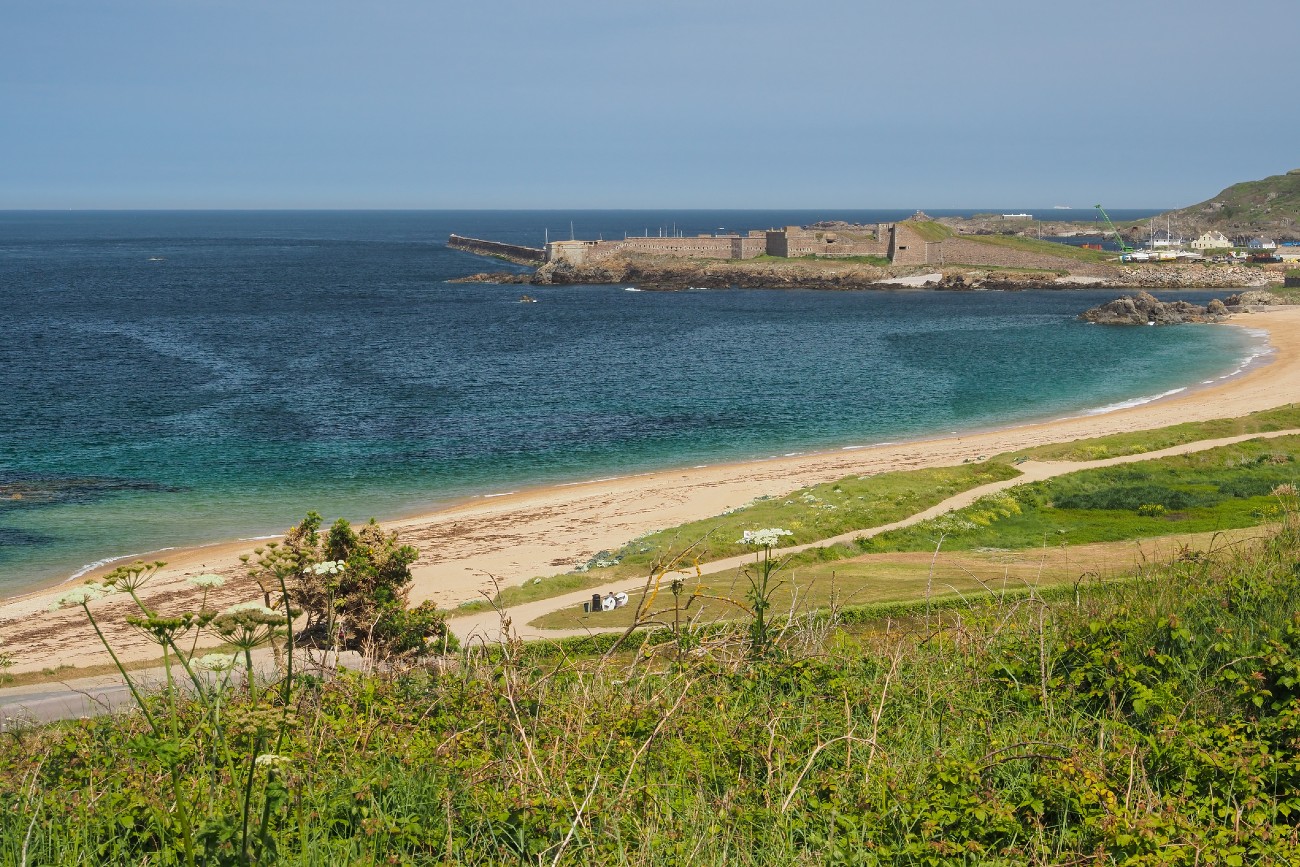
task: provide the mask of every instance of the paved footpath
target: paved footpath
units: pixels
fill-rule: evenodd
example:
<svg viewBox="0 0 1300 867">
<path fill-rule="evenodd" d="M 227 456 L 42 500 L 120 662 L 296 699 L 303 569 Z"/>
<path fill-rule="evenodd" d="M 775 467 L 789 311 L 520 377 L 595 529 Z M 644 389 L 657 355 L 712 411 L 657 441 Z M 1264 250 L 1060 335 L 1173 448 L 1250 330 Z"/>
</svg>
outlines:
<svg viewBox="0 0 1300 867">
<path fill-rule="evenodd" d="M 970 505 L 981 497 L 1018 486 L 1082 470 L 1133 463 L 1201 451 L 1245 441 L 1300 434 L 1300 428 L 1245 435 L 1188 443 L 1153 452 L 1082 462 L 1055 461 L 1051 462 L 1025 461 L 1017 466 L 1022 475 L 961 492 L 923 511 L 889 524 L 850 532 L 811 543 L 773 550 L 780 557 L 812 548 L 848 542 L 918 523 Z M 0 689 L 0 732 L 19 725 L 100 714 L 133 706 L 133 699 L 119 675 L 112 674 Z M 537 628 L 527 625 L 540 616 L 569 607 L 577 607 L 596 593 L 637 592 L 646 584 L 643 579 L 626 579 L 504 609 L 502 613 L 491 612 L 452 618 L 447 621 L 463 645 L 484 643 L 494 644 L 502 640 L 502 614 L 510 619 L 510 633 L 521 640 L 543 640 L 585 635 L 595 632 L 623 631 L 621 627 L 558 630 Z M 700 564 L 700 574 L 715 574 L 743 567 L 755 562 L 752 553 Z M 163 680 L 162 668 L 132 672 L 132 676 L 148 687 L 157 687 Z"/>
</svg>

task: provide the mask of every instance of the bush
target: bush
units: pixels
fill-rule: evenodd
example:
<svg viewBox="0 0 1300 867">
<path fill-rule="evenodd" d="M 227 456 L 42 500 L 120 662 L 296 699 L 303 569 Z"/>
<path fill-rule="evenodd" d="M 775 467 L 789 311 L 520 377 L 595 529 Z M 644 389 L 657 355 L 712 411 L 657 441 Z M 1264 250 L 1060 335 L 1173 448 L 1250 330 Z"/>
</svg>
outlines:
<svg viewBox="0 0 1300 867">
<path fill-rule="evenodd" d="M 1182 490 L 1149 484 L 1137 485 L 1119 485 L 1066 493 L 1056 499 L 1056 507 L 1066 509 L 1140 511 L 1143 507 L 1157 505 L 1168 511 L 1177 511 L 1201 505 L 1209 505 L 1213 501 L 1203 496 L 1197 496 Z"/>
<path fill-rule="evenodd" d="M 412 611 L 406 605 L 412 577 L 409 569 L 419 556 L 416 548 L 399 544 L 397 532 L 387 533 L 373 519 L 356 532 L 346 520 L 339 518 L 322 539 L 320 532 L 321 516 L 313 511 L 286 535 L 284 544 L 257 549 L 260 558 L 251 568 L 253 576 L 268 592 L 283 579 L 293 603 L 307 619 L 296 640 L 316 645 L 376 654 L 381 657 L 420 655 L 434 649 L 457 649 L 456 639 L 446 628 L 445 614 L 428 601 Z"/>
</svg>

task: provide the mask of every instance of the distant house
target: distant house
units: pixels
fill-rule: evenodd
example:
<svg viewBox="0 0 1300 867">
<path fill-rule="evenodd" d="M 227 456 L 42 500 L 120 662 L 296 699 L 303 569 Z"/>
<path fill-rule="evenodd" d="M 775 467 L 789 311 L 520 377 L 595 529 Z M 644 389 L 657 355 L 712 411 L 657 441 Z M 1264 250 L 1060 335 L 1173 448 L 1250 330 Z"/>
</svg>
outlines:
<svg viewBox="0 0 1300 867">
<path fill-rule="evenodd" d="M 1257 237 L 1249 240 L 1247 244 L 1248 249 L 1255 250 L 1275 250 L 1278 246 L 1273 240 L 1264 238 Z"/>
<path fill-rule="evenodd" d="M 1216 231 L 1207 231 L 1191 242 L 1192 249 L 1196 250 L 1225 249 L 1233 246 L 1231 242 L 1222 232 Z"/>
</svg>

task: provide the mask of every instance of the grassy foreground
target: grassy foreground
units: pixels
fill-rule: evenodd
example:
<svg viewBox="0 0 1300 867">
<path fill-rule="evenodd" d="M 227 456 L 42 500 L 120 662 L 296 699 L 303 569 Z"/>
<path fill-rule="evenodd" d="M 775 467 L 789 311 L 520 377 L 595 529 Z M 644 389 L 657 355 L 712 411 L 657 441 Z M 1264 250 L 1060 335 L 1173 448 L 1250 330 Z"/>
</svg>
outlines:
<svg viewBox="0 0 1300 867">
<path fill-rule="evenodd" d="M 259 706 L 234 687 L 221 707 L 233 746 L 259 729 L 261 713 L 288 714 L 291 725 L 268 768 L 267 805 L 246 821 L 264 844 L 253 859 L 229 845 L 241 785 L 200 761 L 206 717 L 196 704 L 178 706 L 183 737 L 175 749 L 160 749 L 140 716 L 105 717 L 14 733 L 0 742 L 0 862 L 19 864 L 186 864 L 166 779 L 175 776 L 196 808 L 191 830 L 195 863 L 374 864 L 1295 864 L 1300 855 L 1300 540 L 1289 512 L 1278 533 L 1265 541 L 1147 568 L 1128 581 L 901 611 L 849 627 L 814 617 L 786 628 L 767 653 L 756 653 L 745 628 L 670 635 L 599 658 L 537 652 L 465 653 L 439 666 L 368 676 L 299 674 L 292 690 L 266 689 Z M 290 708 L 264 706 L 289 694 Z"/>
</svg>

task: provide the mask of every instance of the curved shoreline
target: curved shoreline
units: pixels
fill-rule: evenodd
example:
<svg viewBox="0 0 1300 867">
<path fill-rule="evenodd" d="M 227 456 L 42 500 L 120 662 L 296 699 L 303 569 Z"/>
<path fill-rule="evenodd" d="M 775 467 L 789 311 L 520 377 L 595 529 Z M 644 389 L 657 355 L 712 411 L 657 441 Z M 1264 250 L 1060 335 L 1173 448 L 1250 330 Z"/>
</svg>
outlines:
<svg viewBox="0 0 1300 867">
<path fill-rule="evenodd" d="M 1232 416 L 1300 401 L 1300 306 L 1234 317 L 1229 324 L 1265 330 L 1273 351 L 1262 363 L 1162 399 L 1104 413 L 1018 424 L 991 430 L 753 460 L 653 471 L 486 495 L 384 523 L 422 551 L 413 573 L 412 603 L 430 598 L 444 608 L 491 593 L 496 585 L 517 584 L 534 576 L 563 573 L 601 550 L 613 548 L 650 531 L 715 515 L 764 495 L 779 495 L 808 485 L 849 475 L 944 465 L 1035 445 Z M 61 664 L 83 665 L 97 659 L 100 649 L 78 610 L 42 613 L 63 588 L 55 586 L 7 600 L 0 607 L 0 638 L 16 659 L 15 670 Z M 190 595 L 184 578 L 209 571 L 228 576 L 230 583 L 210 601 L 216 606 L 252 598 L 255 590 L 244 575 L 239 555 L 250 553 L 259 542 L 246 539 L 167 551 L 168 565 L 147 592 L 169 609 Z M 129 640 L 129 629 L 120 629 L 127 657 L 151 653 L 148 642 Z M 96 605 L 115 606 L 124 600 L 111 598 Z M 110 570 L 108 565 L 86 574 L 93 577 Z"/>
<path fill-rule="evenodd" d="M 1268 364 L 1275 351 L 1266 329 L 1251 328 L 1244 322 L 1225 322 L 1253 332 L 1260 341 L 1257 348 L 1228 373 L 1152 395 L 1142 395 L 1097 407 L 1082 408 L 1069 414 L 1044 413 L 1003 422 L 985 423 L 975 422 L 938 437 L 934 431 L 917 434 L 894 434 L 900 438 L 875 442 L 822 445 L 785 453 L 717 458 L 708 463 L 632 466 L 614 475 L 532 483 L 512 481 L 510 490 L 467 493 L 432 502 L 425 502 L 389 513 L 380 523 L 394 527 L 425 523 L 448 512 L 506 498 L 543 494 L 553 490 L 627 481 L 690 470 L 737 468 L 793 459 L 814 459 L 849 452 L 908 446 L 955 438 L 956 440 L 1043 424 L 1093 418 L 1192 394 L 1241 376 L 1259 366 Z M 52 592 L 82 579 L 93 580 L 126 562 L 159 560 L 161 554 L 192 559 L 205 552 L 238 545 L 245 553 L 262 542 L 280 538 L 282 533 L 179 544 L 145 551 L 105 557 L 80 566 L 72 573 L 0 598 L 0 611 L 9 603 Z"/>
</svg>

